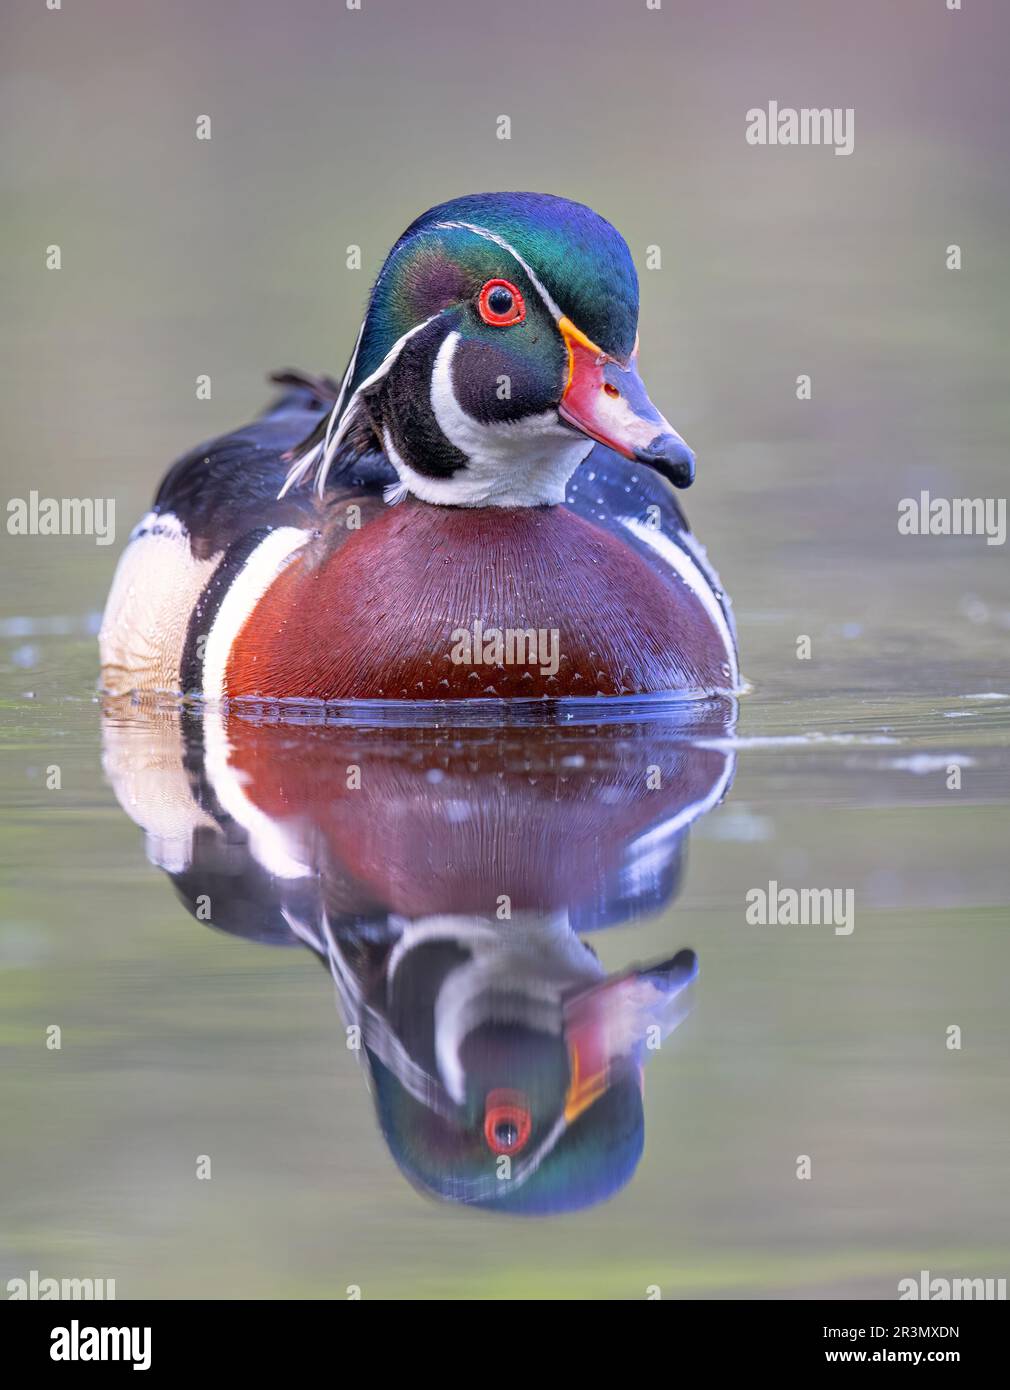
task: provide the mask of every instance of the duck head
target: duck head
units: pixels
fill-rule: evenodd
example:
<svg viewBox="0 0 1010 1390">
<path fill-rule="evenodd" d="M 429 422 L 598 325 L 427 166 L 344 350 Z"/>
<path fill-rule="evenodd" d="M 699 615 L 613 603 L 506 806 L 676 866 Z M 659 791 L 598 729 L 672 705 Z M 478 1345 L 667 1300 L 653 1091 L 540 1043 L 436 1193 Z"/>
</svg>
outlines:
<svg viewBox="0 0 1010 1390">
<path fill-rule="evenodd" d="M 443 918 L 410 924 L 384 964 L 382 986 L 372 989 L 369 1013 L 360 1015 L 366 1059 L 381 1129 L 398 1166 L 415 1186 L 436 1198 L 502 1213 L 537 1215 L 578 1210 L 608 1199 L 625 1185 L 637 1167 L 644 1145 L 643 1067 L 647 1054 L 687 1016 L 698 960 L 688 948 L 665 960 L 606 976 L 592 952 L 561 924 L 541 920 L 526 941 L 485 922 Z"/>
<path fill-rule="evenodd" d="M 335 407 L 298 453 L 286 487 L 315 469 L 320 492 L 334 460 L 378 443 L 399 475 L 400 488 L 427 502 L 466 506 L 555 504 L 562 501 L 567 480 L 597 442 L 658 471 L 677 487 L 689 486 L 694 474 L 694 454 L 650 400 L 637 370 L 638 280 L 628 247 L 616 229 L 584 205 L 545 194 L 502 193 L 465 196 L 437 206 L 413 222 L 394 245 L 378 277 Z"/>
</svg>

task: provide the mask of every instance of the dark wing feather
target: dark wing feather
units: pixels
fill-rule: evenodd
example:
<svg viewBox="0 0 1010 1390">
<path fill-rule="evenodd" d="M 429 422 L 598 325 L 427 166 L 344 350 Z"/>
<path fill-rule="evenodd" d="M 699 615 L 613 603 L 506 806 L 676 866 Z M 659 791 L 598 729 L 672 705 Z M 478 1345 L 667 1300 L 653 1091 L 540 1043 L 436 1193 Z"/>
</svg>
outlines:
<svg viewBox="0 0 1010 1390">
<path fill-rule="evenodd" d="M 197 447 L 173 465 L 161 483 L 153 505 L 156 512 L 175 514 L 187 529 L 193 554 L 202 559 L 214 555 L 257 527 L 293 525 L 305 528 L 321 524 L 322 512 L 310 478 L 277 500 L 291 465 L 291 451 L 327 419 L 334 383 L 285 371 L 279 376 L 292 388 L 249 425 Z M 380 452 L 361 452 L 338 471 L 340 484 L 378 492 L 397 476 Z"/>
</svg>

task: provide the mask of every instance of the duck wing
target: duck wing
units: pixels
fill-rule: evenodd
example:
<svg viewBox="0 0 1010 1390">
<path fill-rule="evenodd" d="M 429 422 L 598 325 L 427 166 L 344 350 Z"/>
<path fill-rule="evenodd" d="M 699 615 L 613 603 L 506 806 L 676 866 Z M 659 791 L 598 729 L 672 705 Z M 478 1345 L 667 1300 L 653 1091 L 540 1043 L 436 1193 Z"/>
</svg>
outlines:
<svg viewBox="0 0 1010 1390">
<path fill-rule="evenodd" d="M 263 526 L 311 525 L 318 501 L 310 489 L 299 489 L 277 500 L 290 466 L 289 452 L 315 428 L 327 408 L 321 384 L 305 381 L 295 384 L 254 421 L 236 431 L 200 445 L 178 460 L 163 478 L 152 508 L 154 518 L 174 517 L 187 534 L 194 559 L 202 560 L 222 551 L 244 535 Z"/>
</svg>

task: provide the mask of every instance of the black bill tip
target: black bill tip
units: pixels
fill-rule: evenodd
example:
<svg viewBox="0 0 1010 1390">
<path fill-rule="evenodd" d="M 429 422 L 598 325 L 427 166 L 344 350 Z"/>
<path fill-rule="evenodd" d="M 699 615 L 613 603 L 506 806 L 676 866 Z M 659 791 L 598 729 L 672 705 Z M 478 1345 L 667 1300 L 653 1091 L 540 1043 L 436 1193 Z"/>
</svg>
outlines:
<svg viewBox="0 0 1010 1390">
<path fill-rule="evenodd" d="M 695 454 L 677 434 L 665 433 L 655 436 L 647 446 L 636 450 L 636 460 L 653 468 L 679 489 L 691 486 L 695 476 Z"/>
</svg>

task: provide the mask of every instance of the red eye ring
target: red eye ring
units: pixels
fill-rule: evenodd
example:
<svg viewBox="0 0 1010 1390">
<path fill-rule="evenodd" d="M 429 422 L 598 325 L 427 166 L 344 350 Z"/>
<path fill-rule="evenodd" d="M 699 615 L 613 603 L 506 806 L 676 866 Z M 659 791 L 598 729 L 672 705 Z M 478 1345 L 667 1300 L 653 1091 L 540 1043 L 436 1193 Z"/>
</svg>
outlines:
<svg viewBox="0 0 1010 1390">
<path fill-rule="evenodd" d="M 485 1104 L 484 1135 L 488 1147 L 496 1154 L 516 1154 L 524 1148 L 529 1139 L 532 1128 L 532 1119 L 526 1097 L 517 1091 L 501 1088 L 488 1093 Z M 502 1137 L 502 1129 L 514 1131 L 514 1136 L 509 1142 Z"/>
<path fill-rule="evenodd" d="M 525 304 L 519 289 L 510 282 L 502 279 L 492 279 L 484 284 L 478 296 L 478 310 L 484 322 L 492 326 L 503 327 L 518 324 L 525 319 Z M 503 308 L 504 298 L 503 292 L 511 298 L 508 308 Z M 501 301 L 496 308 L 492 303 L 492 298 Z"/>
</svg>

